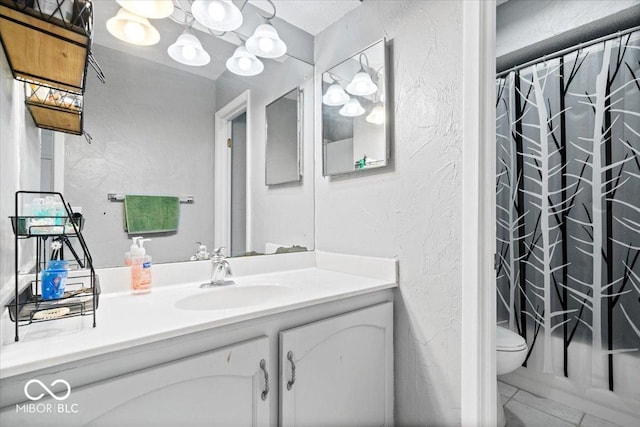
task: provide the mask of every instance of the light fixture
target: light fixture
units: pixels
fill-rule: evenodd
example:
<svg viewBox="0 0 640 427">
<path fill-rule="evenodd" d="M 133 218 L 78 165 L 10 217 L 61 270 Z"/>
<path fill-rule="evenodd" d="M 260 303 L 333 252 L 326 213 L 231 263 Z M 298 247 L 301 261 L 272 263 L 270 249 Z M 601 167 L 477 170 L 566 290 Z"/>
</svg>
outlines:
<svg viewBox="0 0 640 427">
<path fill-rule="evenodd" d="M 131 44 L 147 46 L 156 44 L 160 39 L 160 35 L 156 28 L 149 23 L 148 19 L 132 13 L 122 7 L 116 15 L 108 20 L 106 25 L 109 32 L 116 37 L 121 40 Z"/>
<path fill-rule="evenodd" d="M 326 105 L 331 106 L 336 106 L 343 105 L 349 101 L 350 97 L 338 83 L 332 83 L 328 88 L 322 98 L 322 102 Z"/>
<path fill-rule="evenodd" d="M 243 22 L 243 17 L 241 11 L 229 0 L 194 0 L 191 10 L 194 17 L 199 23 L 208 28 L 218 31 L 231 31 L 235 30 L 241 26 Z"/>
<path fill-rule="evenodd" d="M 247 50 L 245 46 L 240 46 L 235 51 L 232 57 L 226 61 L 226 67 L 233 73 L 243 76 L 253 76 L 262 72 L 264 68 L 263 63 L 254 55 Z"/>
<path fill-rule="evenodd" d="M 172 0 L 116 0 L 119 5 L 131 12 L 140 16 L 153 19 L 159 19 L 168 17 L 173 13 L 174 7 Z"/>
<path fill-rule="evenodd" d="M 368 57 L 362 52 L 359 57 L 360 67 L 360 71 L 356 73 L 346 88 L 347 92 L 354 95 L 361 96 L 371 95 L 377 91 L 377 85 L 372 80 L 368 72 L 365 70 L 369 68 Z M 363 63 L 363 57 L 366 62 L 366 69 Z"/>
<path fill-rule="evenodd" d="M 210 56 L 203 48 L 197 37 L 192 33 L 190 29 L 185 29 L 183 33 L 178 38 L 167 50 L 170 57 L 176 61 L 189 66 L 202 66 L 208 64 L 210 61 Z"/>
<path fill-rule="evenodd" d="M 280 38 L 275 28 L 268 22 L 258 26 L 251 37 L 247 40 L 246 45 L 247 49 L 252 53 L 258 56 L 266 58 L 276 58 L 285 54 L 287 50 L 287 46 Z"/>
<path fill-rule="evenodd" d="M 351 117 L 356 117 L 364 114 L 365 110 L 361 105 L 357 99 L 352 98 L 338 111 L 342 116 Z"/>
<path fill-rule="evenodd" d="M 369 123 L 379 125 L 383 124 L 385 121 L 385 111 L 383 106 L 378 103 L 373 107 L 371 111 L 367 116 L 365 120 Z"/>
<path fill-rule="evenodd" d="M 364 96 L 372 94 L 377 91 L 377 86 L 372 80 L 368 73 L 361 71 L 356 73 L 346 88 L 347 92 L 359 96 Z"/>
</svg>

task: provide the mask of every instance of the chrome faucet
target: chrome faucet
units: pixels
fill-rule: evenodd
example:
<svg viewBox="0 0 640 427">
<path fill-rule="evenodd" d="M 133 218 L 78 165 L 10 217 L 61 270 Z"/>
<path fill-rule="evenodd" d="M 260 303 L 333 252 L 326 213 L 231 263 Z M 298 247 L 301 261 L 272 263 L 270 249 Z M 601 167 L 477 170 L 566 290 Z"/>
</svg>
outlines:
<svg viewBox="0 0 640 427">
<path fill-rule="evenodd" d="M 212 274 L 211 281 L 200 286 L 203 288 L 213 287 L 236 284 L 235 282 L 230 280 L 225 280 L 228 275 L 232 275 L 230 264 L 225 258 L 224 252 L 225 248 L 221 247 L 214 250 L 212 261 Z"/>
</svg>

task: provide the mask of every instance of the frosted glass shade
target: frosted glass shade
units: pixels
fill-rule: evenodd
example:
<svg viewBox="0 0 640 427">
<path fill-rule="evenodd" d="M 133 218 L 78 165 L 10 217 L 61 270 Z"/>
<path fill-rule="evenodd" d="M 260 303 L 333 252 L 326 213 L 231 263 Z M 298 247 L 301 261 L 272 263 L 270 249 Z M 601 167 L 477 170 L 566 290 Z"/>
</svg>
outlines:
<svg viewBox="0 0 640 427">
<path fill-rule="evenodd" d="M 332 106 L 337 106 L 346 104 L 350 99 L 350 97 L 339 84 L 335 83 L 329 86 L 325 94 L 323 95 L 322 100 L 325 105 Z"/>
<path fill-rule="evenodd" d="M 179 36 L 175 43 L 170 46 L 167 51 L 170 57 L 176 61 L 189 66 L 202 66 L 208 64 L 210 61 L 210 56 L 203 48 L 198 38 L 187 29 Z"/>
<path fill-rule="evenodd" d="M 196 20 L 205 27 L 218 31 L 231 31 L 235 30 L 241 26 L 243 22 L 243 17 L 241 11 L 229 0 L 195 0 L 192 5 L 191 11 Z"/>
<path fill-rule="evenodd" d="M 148 19 L 132 13 L 122 7 L 116 15 L 108 20 L 106 25 L 109 32 L 117 38 L 125 42 L 137 45 L 147 46 L 157 44 L 160 39 L 160 35 L 156 28 L 149 23 Z"/>
<path fill-rule="evenodd" d="M 347 117 L 356 117 L 364 114 L 365 110 L 361 105 L 357 99 L 351 98 L 339 111 L 340 114 Z"/>
<path fill-rule="evenodd" d="M 263 71 L 264 67 L 263 63 L 254 55 L 247 50 L 245 46 L 239 46 L 236 50 L 231 58 L 226 61 L 226 65 L 227 69 L 235 74 L 243 76 L 253 76 L 259 74 Z"/>
<path fill-rule="evenodd" d="M 385 111 L 383 106 L 379 104 L 376 104 L 367 116 L 365 120 L 369 123 L 379 125 L 384 124 L 385 120 Z"/>
<path fill-rule="evenodd" d="M 377 86 L 372 80 L 368 73 L 361 71 L 356 73 L 349 84 L 347 86 L 345 90 L 351 94 L 359 96 L 364 96 L 372 94 L 377 91 Z"/>
<path fill-rule="evenodd" d="M 280 38 L 275 28 L 267 23 L 258 26 L 251 37 L 246 41 L 246 48 L 255 55 L 266 58 L 276 58 L 285 54 L 287 50 L 287 46 Z"/>
<path fill-rule="evenodd" d="M 129 11 L 140 16 L 152 19 L 159 19 L 168 17 L 173 13 L 174 7 L 172 0 L 117 0 L 118 4 Z"/>
</svg>

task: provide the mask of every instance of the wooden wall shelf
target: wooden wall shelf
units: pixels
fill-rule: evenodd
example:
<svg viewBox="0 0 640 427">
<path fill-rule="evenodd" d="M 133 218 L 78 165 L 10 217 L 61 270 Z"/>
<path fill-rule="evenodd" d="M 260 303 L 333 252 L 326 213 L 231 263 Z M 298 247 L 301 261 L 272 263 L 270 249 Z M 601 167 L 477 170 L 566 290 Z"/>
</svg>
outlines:
<svg viewBox="0 0 640 427">
<path fill-rule="evenodd" d="M 83 96 L 75 93 L 46 87 L 30 83 L 25 83 L 25 102 L 36 125 L 41 128 L 79 135 L 83 135 Z"/>
<path fill-rule="evenodd" d="M 92 12 L 91 3 L 76 20 L 81 25 L 74 25 L 55 16 L 45 15 L 14 0 L 0 0 L 0 39 L 14 78 L 25 82 L 25 102 L 37 127 L 79 135 L 83 134 L 82 103 L 91 44 Z M 48 91 L 49 96 L 45 97 L 35 95 L 43 90 Z M 64 1 L 73 3 L 73 0 L 59 0 L 60 4 Z"/>
<path fill-rule="evenodd" d="M 52 18 L 50 23 L 33 15 L 39 13 L 29 8 L 20 11 L 13 8 L 14 2 L 9 0 L 0 0 L 0 38 L 15 79 L 34 82 L 57 88 L 82 93 L 84 88 L 84 82 L 90 45 L 90 38 L 81 27 L 69 25 L 67 29 L 60 24 L 61 20 Z"/>
</svg>

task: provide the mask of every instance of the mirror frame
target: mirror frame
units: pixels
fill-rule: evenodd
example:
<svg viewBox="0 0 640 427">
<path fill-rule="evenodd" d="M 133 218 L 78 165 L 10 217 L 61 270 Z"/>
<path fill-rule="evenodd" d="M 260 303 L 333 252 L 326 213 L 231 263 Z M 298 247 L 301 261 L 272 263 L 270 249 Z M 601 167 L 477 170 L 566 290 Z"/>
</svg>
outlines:
<svg viewBox="0 0 640 427">
<path fill-rule="evenodd" d="M 323 177 L 356 175 L 364 172 L 385 170 L 391 167 L 392 158 L 391 154 L 392 148 L 392 143 L 391 139 L 393 124 L 393 117 L 392 102 L 393 94 L 390 79 L 391 68 L 389 63 L 390 61 L 390 43 L 385 37 L 359 50 L 352 55 L 330 67 L 321 73 L 320 86 L 320 136 L 322 143 Z M 323 90 L 324 76 L 335 68 L 348 61 L 358 57 L 361 54 L 380 43 L 383 49 L 383 69 L 382 78 L 377 83 L 383 85 L 383 92 L 385 97 L 384 104 L 385 119 L 384 126 L 384 136 L 382 140 L 385 145 L 385 161 L 384 165 L 366 168 L 357 169 L 341 172 L 327 173 L 327 160 L 326 145 L 324 141 L 324 131 L 325 127 L 324 112 L 326 107 L 322 100 Z"/>
<path fill-rule="evenodd" d="M 265 185 L 268 186 L 275 186 L 292 183 L 298 183 L 302 181 L 303 172 L 302 169 L 302 161 L 303 155 L 302 151 L 303 143 L 303 123 L 304 117 L 303 113 L 304 97 L 304 91 L 300 86 L 296 86 L 268 104 L 265 105 Z M 296 170 L 297 178 L 278 182 L 268 182 L 268 160 L 269 138 L 267 109 L 275 103 L 288 96 L 288 95 L 295 91 L 296 97 Z"/>
</svg>

